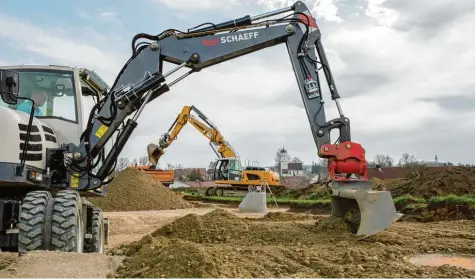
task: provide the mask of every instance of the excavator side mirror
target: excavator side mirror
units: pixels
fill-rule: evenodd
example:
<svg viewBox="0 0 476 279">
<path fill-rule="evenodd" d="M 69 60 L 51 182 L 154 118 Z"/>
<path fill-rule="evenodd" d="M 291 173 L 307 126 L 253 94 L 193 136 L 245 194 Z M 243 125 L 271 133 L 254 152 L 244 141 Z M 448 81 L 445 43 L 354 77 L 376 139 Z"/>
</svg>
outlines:
<svg viewBox="0 0 476 279">
<path fill-rule="evenodd" d="M 0 69 L 0 93 L 2 101 L 10 105 L 16 105 L 18 101 L 17 96 L 18 98 L 19 78 L 19 74 L 13 71 Z"/>
</svg>

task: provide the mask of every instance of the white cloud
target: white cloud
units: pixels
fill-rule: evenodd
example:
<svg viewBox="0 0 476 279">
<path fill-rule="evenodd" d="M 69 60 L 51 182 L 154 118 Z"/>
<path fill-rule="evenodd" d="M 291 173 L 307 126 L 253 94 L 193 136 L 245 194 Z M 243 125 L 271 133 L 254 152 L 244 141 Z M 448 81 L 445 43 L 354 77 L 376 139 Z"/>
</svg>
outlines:
<svg viewBox="0 0 476 279">
<path fill-rule="evenodd" d="M 85 66 L 95 69 L 106 78 L 111 83 L 118 71 L 122 66 L 120 63 L 124 59 L 112 49 L 105 51 L 91 45 L 90 42 L 78 39 L 78 36 L 74 37 L 64 30 L 58 29 L 53 30 L 49 29 L 44 29 L 25 20 L 21 20 L 7 15 L 0 15 L 0 25 L 4 27 L 0 29 L 0 37 L 9 41 L 18 49 L 29 51 L 51 59 L 51 64 L 60 63 L 72 66 Z M 22 37 L 17 35 L 22 33 Z"/>
<path fill-rule="evenodd" d="M 335 3 L 335 0 L 305 0 L 301 2 L 305 3 L 312 14 L 327 21 L 332 22 L 336 22 L 338 23 L 344 21 L 337 15 L 338 9 Z M 257 4 L 262 5 L 270 10 L 274 10 L 292 6 L 296 1 L 284 0 L 257 0 Z"/>
<path fill-rule="evenodd" d="M 366 1 L 368 5 L 366 11 L 365 9 L 365 14 L 369 17 L 375 20 L 380 24 L 384 25 L 385 26 L 389 26 L 393 24 L 398 18 L 398 13 L 394 10 L 389 9 L 384 7 L 382 7 L 382 5 L 386 0 L 366 0 Z"/>
<path fill-rule="evenodd" d="M 117 19 L 117 13 L 112 11 L 103 11 L 99 13 L 99 18 L 104 22 L 109 22 L 113 21 Z"/>
<path fill-rule="evenodd" d="M 343 21 L 344 20 L 337 15 L 338 9 L 334 2 L 336 1 L 334 0 L 316 0 L 314 4 L 310 9 L 312 14 L 315 14 L 324 19 L 331 22 L 335 22 L 339 23 Z"/>
<path fill-rule="evenodd" d="M 279 9 L 293 5 L 294 1 L 288 0 L 257 0 L 257 4 L 262 5 L 268 9 L 270 10 L 274 10 Z"/>
<path fill-rule="evenodd" d="M 199 1 L 179 0 L 153 0 L 153 2 L 160 4 L 172 9 L 184 12 L 196 12 L 207 10 L 230 10 L 234 8 L 238 4 L 238 0 L 203 0 Z"/>
<path fill-rule="evenodd" d="M 77 8 L 76 11 L 77 14 L 80 18 L 85 19 L 90 19 L 93 17 L 90 14 L 83 9 L 81 8 Z"/>
<path fill-rule="evenodd" d="M 314 14 L 324 20 L 321 30 L 325 49 L 341 96 L 342 108 L 351 121 L 353 139 L 362 140 L 371 160 L 376 153 L 383 152 L 397 155 L 412 149 L 416 142 L 434 139 L 450 141 L 453 134 L 465 133 L 465 137 L 452 150 L 453 157 L 471 161 L 467 154 L 474 144 L 467 134 L 474 131 L 474 110 L 448 108 L 443 99 L 474 98 L 474 41 L 472 15 L 462 15 L 444 25 L 438 32 L 423 39 L 414 29 L 404 31 L 394 26 L 407 12 L 391 9 L 382 1 L 370 1 L 367 12 L 351 18 L 344 16 L 353 12 L 336 9 L 336 1 L 305 1 Z M 243 158 L 259 160 L 263 164 L 271 163 L 275 150 L 284 145 L 293 156 L 298 154 L 307 164 L 318 158 L 306 115 L 285 47 L 276 47 L 208 68 L 192 75 L 171 88 L 167 93 L 148 105 L 139 119 L 139 124 L 122 155 L 137 158 L 145 153 L 146 145 L 166 132 L 184 105 L 195 105 L 217 125 L 224 136 L 238 151 Z M 89 38 L 71 36 L 63 29 L 42 28 L 14 18 L 2 16 L 0 20 L 0 35 L 5 41 L 33 54 L 66 64 L 86 65 L 112 81 L 130 52 L 112 52 L 101 33 L 89 32 Z M 179 140 L 169 147 L 163 162 L 180 163 L 191 166 L 204 166 L 215 157 L 205 138 L 189 126 L 179 136 Z M 180 12 L 222 10 L 237 6 L 239 1 L 223 0 L 207 0 L 202 2 L 154 0 L 159 3 Z M 258 4 L 270 10 L 290 5 L 294 2 L 283 0 L 268 1 L 258 0 Z M 421 144 L 416 152 L 419 158 L 431 158 L 438 149 Z M 326 96 L 326 119 L 337 116 L 333 102 Z M 129 51 L 129 41 L 115 43 L 117 48 Z M 194 23 L 193 18 L 188 17 L 191 27 Z"/>
</svg>

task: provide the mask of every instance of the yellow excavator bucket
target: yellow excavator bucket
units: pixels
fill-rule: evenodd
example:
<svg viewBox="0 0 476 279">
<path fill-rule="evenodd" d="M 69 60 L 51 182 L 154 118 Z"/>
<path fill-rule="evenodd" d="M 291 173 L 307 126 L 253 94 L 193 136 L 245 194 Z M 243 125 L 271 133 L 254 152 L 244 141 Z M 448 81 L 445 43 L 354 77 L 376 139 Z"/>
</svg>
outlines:
<svg viewBox="0 0 476 279">
<path fill-rule="evenodd" d="M 148 158 L 150 162 L 152 165 L 156 165 L 157 164 L 160 157 L 162 155 L 160 151 L 161 151 L 160 147 L 158 145 L 150 143 L 147 147 Z"/>
<path fill-rule="evenodd" d="M 330 185 L 331 190 L 332 216 L 343 218 L 349 225 L 353 234 L 360 236 L 370 236 L 388 229 L 392 224 L 400 219 L 404 215 L 397 212 L 389 191 L 376 191 L 372 190 L 371 181 L 333 181 Z"/>
</svg>

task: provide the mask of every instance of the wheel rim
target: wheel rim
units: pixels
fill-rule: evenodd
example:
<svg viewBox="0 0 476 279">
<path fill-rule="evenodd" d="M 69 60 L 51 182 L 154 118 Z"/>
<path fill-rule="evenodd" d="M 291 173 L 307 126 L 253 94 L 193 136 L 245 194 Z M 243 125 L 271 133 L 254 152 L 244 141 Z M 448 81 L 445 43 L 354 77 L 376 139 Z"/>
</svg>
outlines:
<svg viewBox="0 0 476 279">
<path fill-rule="evenodd" d="M 105 238 L 104 229 L 104 225 L 101 221 L 101 224 L 99 228 L 100 230 L 98 242 L 98 253 L 101 253 L 101 255 L 104 251 L 104 236 Z"/>
<path fill-rule="evenodd" d="M 83 233 L 83 224 L 80 212 L 79 210 L 77 216 L 76 235 L 76 250 L 78 253 L 82 253 L 83 251 L 84 240 Z"/>
</svg>

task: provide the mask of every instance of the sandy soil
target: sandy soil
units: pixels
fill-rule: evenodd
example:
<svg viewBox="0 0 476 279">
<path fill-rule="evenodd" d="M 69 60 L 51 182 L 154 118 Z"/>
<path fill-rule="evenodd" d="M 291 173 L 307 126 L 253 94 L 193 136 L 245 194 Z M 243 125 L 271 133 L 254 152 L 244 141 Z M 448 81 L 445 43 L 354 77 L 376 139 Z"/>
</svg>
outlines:
<svg viewBox="0 0 476 279">
<path fill-rule="evenodd" d="M 46 251 L 28 253 L 19 257 L 15 254 L 9 253 L 11 258 L 15 258 L 17 262 L 0 271 L 0 278 L 106 278 L 109 274 L 113 274 L 122 261 L 123 257 L 115 256 L 109 256 L 102 254 L 82 254 Z"/>
<path fill-rule="evenodd" d="M 207 208 L 197 208 L 170 210 L 150 211 L 113 212 L 105 212 L 105 217 L 109 218 L 110 225 L 109 232 L 109 241 L 107 251 L 122 244 L 139 240 L 142 236 L 170 223 L 179 218 L 191 213 L 199 215 L 203 215 L 217 208 L 217 206 L 212 206 Z M 241 217 L 256 218 L 262 217 L 265 214 L 242 213 L 233 208 L 219 207 Z M 285 212 L 289 208 L 270 208 L 269 212 Z"/>
<path fill-rule="evenodd" d="M 372 248 L 379 257 L 396 257 L 400 261 L 406 262 L 408 258 L 416 254 L 441 253 L 460 253 L 473 255 L 474 262 L 474 221 L 460 221 L 425 223 L 405 222 L 399 222 L 393 225 L 389 231 L 379 236 L 375 236 L 371 243 L 362 242 L 350 250 Z M 27 277 L 46 278 L 62 277 L 79 278 L 105 278 L 111 275 L 124 258 L 122 255 L 116 256 L 111 256 L 95 254 L 82 254 L 47 252 L 36 252 L 19 257 L 10 253 L 0 253 L 0 262 L 1 266 L 0 277 L 5 278 L 23 278 Z M 206 208 L 196 208 L 173 210 L 122 212 L 109 212 L 105 214 L 110 220 L 110 230 L 108 250 L 123 244 L 132 242 L 153 231 L 191 213 L 203 215 L 210 212 L 217 208 L 217 206 Z M 264 214 L 244 214 L 233 208 L 221 208 L 242 218 L 259 218 Z M 396 250 L 386 256 L 384 249 L 377 251 L 379 245 L 389 246 Z M 288 208 L 269 208 L 273 212 L 285 212 Z M 318 260 L 322 257 L 316 251 L 315 255 L 308 256 L 312 262 L 313 256 Z M 356 266 L 360 267 L 361 263 L 357 261 L 357 255 L 353 255 Z M 405 253 L 406 247 L 414 251 L 411 253 Z M 428 275 L 427 270 L 423 270 L 421 275 Z M 374 270 L 378 266 L 367 266 Z M 315 222 L 308 219 L 301 222 Z M 348 243 L 345 241 L 339 242 L 336 238 L 336 243 Z M 378 267 L 386 265 L 379 262 Z"/>
</svg>

